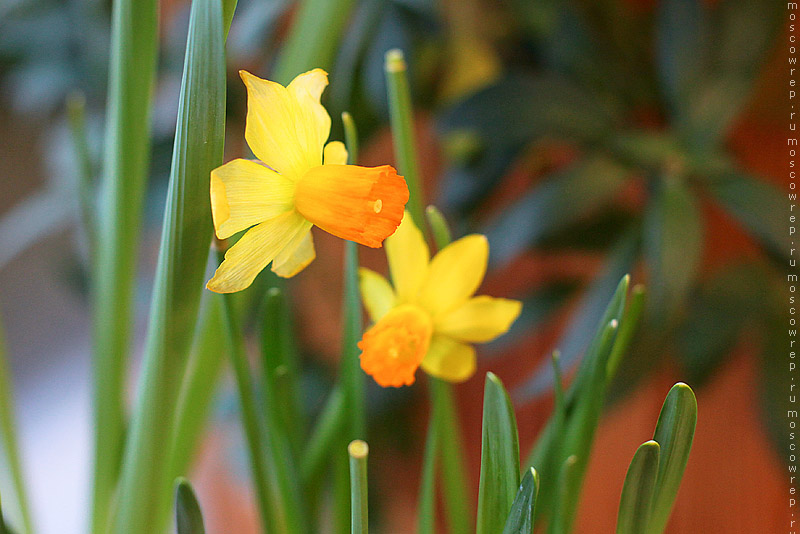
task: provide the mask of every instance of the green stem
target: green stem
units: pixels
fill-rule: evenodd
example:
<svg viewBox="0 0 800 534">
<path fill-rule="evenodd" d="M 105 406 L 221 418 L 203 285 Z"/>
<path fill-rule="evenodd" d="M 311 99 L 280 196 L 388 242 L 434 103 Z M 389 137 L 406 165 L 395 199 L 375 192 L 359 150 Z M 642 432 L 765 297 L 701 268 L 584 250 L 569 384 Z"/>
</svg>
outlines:
<svg viewBox="0 0 800 534">
<path fill-rule="evenodd" d="M 465 464 L 462 439 L 459 426 L 456 404 L 451 384 L 441 380 L 431 377 L 430 384 L 433 422 L 438 428 L 438 434 L 449 438 L 441 440 L 441 449 L 443 484 L 443 489 L 447 519 L 452 533 L 458 534 L 470 532 L 472 515 L 467 494 L 468 485 L 465 475 Z M 443 249 L 450 243 L 452 234 L 444 219 L 435 207 L 430 206 L 427 211 L 433 235 L 439 250 Z"/>
<path fill-rule="evenodd" d="M 7 359 L 4 335 L 0 327 L 0 437 L 2 437 L 2 444 L 11 478 L 22 524 L 20 532 L 24 534 L 32 534 L 33 528 L 27 494 L 25 487 L 16 429 L 13 387 L 11 376 Z"/>
<path fill-rule="evenodd" d="M 456 534 L 467 533 L 471 531 L 471 524 L 473 517 L 468 497 L 468 485 L 465 475 L 465 461 L 463 453 L 463 441 L 458 423 L 458 417 L 455 400 L 451 384 L 435 378 L 431 378 L 431 402 L 435 406 L 434 413 L 438 417 L 434 420 L 438 428 L 439 435 L 448 437 L 441 440 L 442 487 L 447 520 L 451 533 Z"/>
<path fill-rule="evenodd" d="M 368 447 L 367 443 L 361 440 L 354 440 L 349 444 L 348 449 L 350 460 L 351 513 L 351 534 L 368 534 L 368 503 L 367 480 L 367 465 Z"/>
<path fill-rule="evenodd" d="M 116 485 L 122 456 L 125 425 L 124 390 L 132 321 L 132 300 L 143 203 L 150 152 L 150 112 L 158 46 L 157 35 L 158 9 L 156 0 L 116 0 L 113 4 L 106 133 L 107 144 L 104 154 L 101 212 L 99 216 L 93 280 L 94 316 L 94 456 L 92 530 L 95 534 L 103 534 L 109 525 L 112 496 Z"/>
<path fill-rule="evenodd" d="M 309 487 L 316 486 L 334 444 L 340 435 L 346 419 L 346 402 L 344 394 L 340 387 L 336 386 L 332 391 L 320 416 L 317 424 L 309 440 L 300 470 L 304 486 Z"/>
<path fill-rule="evenodd" d="M 407 208 L 419 228 L 424 228 L 423 199 L 417 162 L 412 103 L 407 73 L 407 67 L 402 50 L 394 49 L 387 52 L 385 56 L 385 67 L 389 104 L 391 125 L 394 141 L 395 157 L 398 170 L 404 177 L 408 187 L 410 195 Z"/>
<path fill-rule="evenodd" d="M 78 166 L 78 201 L 82 225 L 86 239 L 86 244 L 91 264 L 94 264 L 93 256 L 96 245 L 96 218 L 93 191 L 93 168 L 87 140 L 85 113 L 86 102 L 84 93 L 76 91 L 68 96 L 67 103 L 67 114 L 73 143 L 73 147 Z"/>
<path fill-rule="evenodd" d="M 263 310 L 261 345 L 264 399 L 269 431 L 273 434 L 280 434 L 282 440 L 288 443 L 295 458 L 299 457 L 302 450 L 306 424 L 298 384 L 297 358 L 292 343 L 292 335 L 291 312 L 285 297 L 285 293 L 278 287 L 270 287 L 266 293 Z"/>
<path fill-rule="evenodd" d="M 440 417 L 433 412 L 439 407 L 440 403 L 431 403 L 431 414 L 429 420 L 424 454 L 418 506 L 418 534 L 431 534 L 435 533 L 436 483 L 437 458 L 439 454 L 440 445 L 439 426 L 435 421 Z"/>
<path fill-rule="evenodd" d="M 257 405 L 251 383 L 250 370 L 235 306 L 232 295 L 226 294 L 221 297 L 224 302 L 224 323 L 230 340 L 231 352 L 231 361 L 235 376 L 241 409 L 243 428 L 248 448 L 252 476 L 257 502 L 262 519 L 265 532 L 286 532 L 287 526 L 274 511 L 270 503 L 273 496 L 267 480 L 267 469 L 264 456 L 265 446 L 262 439 L 264 432 L 261 428 Z"/>
</svg>

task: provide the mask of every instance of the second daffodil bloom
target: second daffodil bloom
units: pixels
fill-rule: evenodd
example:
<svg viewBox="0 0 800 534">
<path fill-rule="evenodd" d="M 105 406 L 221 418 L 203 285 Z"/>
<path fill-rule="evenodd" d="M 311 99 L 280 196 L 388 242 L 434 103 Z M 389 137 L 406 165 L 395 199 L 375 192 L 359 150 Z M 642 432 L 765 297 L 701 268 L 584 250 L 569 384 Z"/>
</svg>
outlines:
<svg viewBox="0 0 800 534">
<path fill-rule="evenodd" d="M 485 236 L 476 234 L 466 236 L 448 245 L 431 259 L 429 249 L 421 233 L 407 213 L 396 233 L 385 241 L 385 248 L 394 287 L 381 275 L 364 268 L 360 269 L 360 285 L 363 301 L 374 324 L 364 335 L 358 346 L 361 350 L 361 367 L 383 387 L 413 384 L 418 366 L 431 375 L 452 382 L 467 380 L 476 370 L 476 353 L 471 344 L 491 341 L 507 331 L 521 311 L 521 302 L 486 296 L 472 297 L 485 276 L 488 258 L 488 242 Z"/>
<path fill-rule="evenodd" d="M 213 223 L 218 239 L 225 239 L 243 230 L 250 228 L 226 253 L 224 260 L 207 286 L 210 290 L 223 293 L 239 291 L 248 287 L 260 271 L 272 261 L 272 270 L 281 277 L 293 277 L 314 259 L 315 253 L 310 229 L 314 225 L 336 236 L 376 248 L 399 226 L 408 197 L 408 190 L 403 178 L 390 166 L 370 168 L 346 164 L 347 153 L 343 144 L 337 140 L 326 144 L 332 120 L 319 100 L 329 81 L 324 70 L 316 69 L 298 76 L 287 86 L 261 79 L 245 71 L 239 71 L 247 89 L 248 104 L 245 139 L 258 161 L 236 159 L 211 172 L 211 202 Z"/>
</svg>

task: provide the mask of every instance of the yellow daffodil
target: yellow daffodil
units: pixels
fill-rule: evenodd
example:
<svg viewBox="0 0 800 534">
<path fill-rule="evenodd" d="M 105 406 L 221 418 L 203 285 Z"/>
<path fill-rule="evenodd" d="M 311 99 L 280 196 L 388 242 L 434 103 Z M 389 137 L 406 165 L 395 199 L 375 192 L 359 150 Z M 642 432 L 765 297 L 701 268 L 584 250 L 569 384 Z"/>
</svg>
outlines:
<svg viewBox="0 0 800 534">
<path fill-rule="evenodd" d="M 418 366 L 431 375 L 452 382 L 467 380 L 476 370 L 476 353 L 470 343 L 488 342 L 505 333 L 521 311 L 520 301 L 473 295 L 483 280 L 488 262 L 488 242 L 485 236 L 476 234 L 466 236 L 448 245 L 431 259 L 428 246 L 410 216 L 406 214 L 396 233 L 386 240 L 385 248 L 394 287 L 382 276 L 363 267 L 360 271 L 360 286 L 363 301 L 374 324 L 364 335 L 358 345 L 361 350 L 361 367 L 383 387 L 413 384 Z"/>
<path fill-rule="evenodd" d="M 272 270 L 281 277 L 293 277 L 314 259 L 315 253 L 310 229 L 315 225 L 336 236 L 376 248 L 399 226 L 409 194 L 405 182 L 391 166 L 369 168 L 346 164 L 347 152 L 343 144 L 337 141 L 327 142 L 332 121 L 319 100 L 328 81 L 325 71 L 316 69 L 298 76 L 287 86 L 261 79 L 245 71 L 240 71 L 248 96 L 245 139 L 259 161 L 236 159 L 211 172 L 211 202 L 213 223 L 217 237 L 222 240 L 249 228 L 239 241 L 226 252 L 224 260 L 206 286 L 213 291 L 223 293 L 239 291 L 249 286 L 259 272 L 272 262 Z"/>
</svg>

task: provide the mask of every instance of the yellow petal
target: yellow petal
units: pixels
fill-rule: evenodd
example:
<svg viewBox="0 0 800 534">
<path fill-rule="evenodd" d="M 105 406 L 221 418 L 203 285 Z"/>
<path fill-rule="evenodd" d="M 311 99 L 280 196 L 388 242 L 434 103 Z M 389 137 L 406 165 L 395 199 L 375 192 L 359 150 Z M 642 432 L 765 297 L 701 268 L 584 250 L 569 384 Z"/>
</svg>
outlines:
<svg viewBox="0 0 800 534">
<path fill-rule="evenodd" d="M 312 224 L 293 211 L 280 215 L 256 226 L 247 231 L 238 242 L 227 251 L 224 260 L 208 283 L 206 288 L 219 293 L 227 293 L 239 291 L 248 287 L 258 274 L 262 270 L 301 232 L 306 232 Z"/>
<path fill-rule="evenodd" d="M 312 235 L 309 227 L 308 231 L 299 233 L 287 247 L 277 255 L 273 261 L 271 269 L 279 276 L 286 278 L 293 277 L 301 271 L 315 259 L 315 252 Z"/>
<path fill-rule="evenodd" d="M 522 303 L 518 301 L 484 296 L 479 296 L 470 299 L 460 306 L 436 318 L 435 327 L 437 332 L 465 342 L 488 342 L 505 333 L 520 314 L 522 307 Z"/>
<path fill-rule="evenodd" d="M 406 211 L 401 223 L 393 235 L 387 238 L 384 245 L 390 269 L 392 279 L 398 299 L 403 302 L 413 302 L 428 274 L 429 250 L 422 234 L 415 224 L 410 214 Z"/>
<path fill-rule="evenodd" d="M 452 382 L 461 382 L 471 377 L 476 369 L 476 354 L 474 348 L 469 345 L 459 342 L 445 336 L 435 334 L 431 340 L 427 354 L 422 361 L 421 366 L 427 373 L 437 378 Z"/>
<path fill-rule="evenodd" d="M 428 273 L 428 277 L 420 291 L 419 303 L 434 316 L 450 311 L 466 301 L 475 292 L 482 282 L 486 270 L 488 259 L 488 242 L 484 235 L 473 234 L 464 237 L 452 243 L 440 251 L 431 261 Z"/>
<path fill-rule="evenodd" d="M 323 162 L 326 165 L 347 165 L 348 153 L 343 143 L 339 141 L 331 141 L 324 147 Z"/>
<path fill-rule="evenodd" d="M 369 269 L 363 268 L 359 268 L 359 276 L 360 290 L 364 304 L 370 316 L 371 322 L 377 322 L 395 306 L 396 300 L 394 292 L 388 281 L 381 275 Z"/>
<path fill-rule="evenodd" d="M 218 238 L 225 239 L 240 231 L 292 209 L 295 186 L 293 182 L 262 165 L 251 160 L 237 159 L 211 171 L 211 206 L 214 225 Z"/>
<path fill-rule="evenodd" d="M 296 85 L 289 89 L 277 83 L 259 78 L 245 71 L 239 71 L 249 93 L 245 135 L 247 142 L 256 157 L 283 175 L 296 180 L 309 169 L 322 163 L 322 149 L 330 130 L 330 118 L 319 102 L 319 95 L 327 82 L 327 77 L 323 71 L 312 71 L 298 77 Z"/>
<path fill-rule="evenodd" d="M 302 132 L 299 138 L 306 138 L 310 144 L 309 150 L 321 149 L 329 137 L 331 122 L 328 112 L 320 102 L 322 94 L 328 83 L 328 75 L 324 70 L 317 68 L 299 75 L 287 86 L 287 90 L 294 96 L 299 105 L 299 109 L 303 119 L 298 128 L 298 132 Z"/>
</svg>

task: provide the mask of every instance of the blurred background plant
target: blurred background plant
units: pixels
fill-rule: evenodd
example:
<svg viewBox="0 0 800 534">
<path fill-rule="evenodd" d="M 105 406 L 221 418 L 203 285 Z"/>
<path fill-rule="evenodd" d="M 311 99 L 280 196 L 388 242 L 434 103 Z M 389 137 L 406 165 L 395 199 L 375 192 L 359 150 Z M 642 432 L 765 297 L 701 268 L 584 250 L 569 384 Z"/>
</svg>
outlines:
<svg viewBox="0 0 800 534">
<path fill-rule="evenodd" d="M 409 58 L 425 188 L 460 235 L 469 231 L 485 232 L 491 242 L 490 284 L 497 293 L 525 299 L 524 313 L 510 335 L 486 348 L 483 367 L 505 372 L 516 404 L 524 415 L 548 404 L 553 381 L 549 353 L 557 346 L 565 373 L 575 368 L 620 277 L 627 271 L 647 281 L 650 294 L 642 326 L 610 392 L 619 400 L 656 376 L 675 374 L 696 387 L 712 383 L 733 366 L 742 368 L 742 345 L 750 362 L 758 360 L 757 386 L 760 417 L 773 441 L 772 452 L 758 449 L 768 464 L 784 452 L 787 374 L 781 371 L 787 307 L 780 283 L 786 273 L 785 199 L 778 187 L 786 178 L 766 179 L 753 169 L 775 169 L 776 139 L 751 126 L 753 115 L 784 118 L 769 101 L 779 34 L 783 31 L 782 5 L 768 0 L 558 1 L 496 3 L 416 0 L 363 0 L 344 4 L 335 23 L 344 27 L 321 65 L 331 73 L 326 104 L 333 118 L 348 109 L 359 126 L 365 163 L 385 161 L 391 153 L 383 62 L 386 49 L 403 48 Z M 0 270 L 25 269 L 25 262 L 12 261 L 36 243 L 72 239 L 45 273 L 80 295 L 86 295 L 90 250 L 79 220 L 93 208 L 102 147 L 111 2 L 96 0 L 9 0 L 0 5 L 0 80 L 4 147 L 0 167 L 4 196 L 0 203 Z M 161 2 L 159 73 L 154 93 L 153 144 L 145 217 L 148 228 L 136 301 L 146 302 L 169 167 L 188 16 L 186 1 Z M 274 71 L 299 4 L 287 1 L 240 0 L 228 39 L 228 155 L 243 154 L 244 91 L 235 72 L 242 67 L 260 74 Z M 293 302 L 305 363 L 303 379 L 309 413 L 320 409 L 338 350 L 340 285 L 329 283 L 340 259 L 335 255 L 298 282 Z M 419 449 L 406 438 L 422 408 L 414 391 L 386 391 L 370 387 L 370 423 L 384 442 L 374 448 Z M 65 109 L 69 94 L 85 104 L 85 158 L 77 151 Z M 475 379 L 459 391 L 465 420 L 474 420 L 480 408 L 470 398 L 480 385 Z M 26 343 L 11 319 L 7 326 L 12 356 Z M 3 309 L 19 307 L 4 285 Z M 543 416 L 532 416 L 527 437 L 544 424 Z M 319 248 L 340 253 L 339 245 L 322 239 Z M 366 264 L 382 265 L 379 255 L 364 254 Z M 333 139 L 343 139 L 340 122 L 334 119 Z M 736 386 L 723 395 L 746 395 Z M 232 405 L 226 392 L 220 407 Z M 474 466 L 479 454 L 468 451 Z"/>
</svg>

